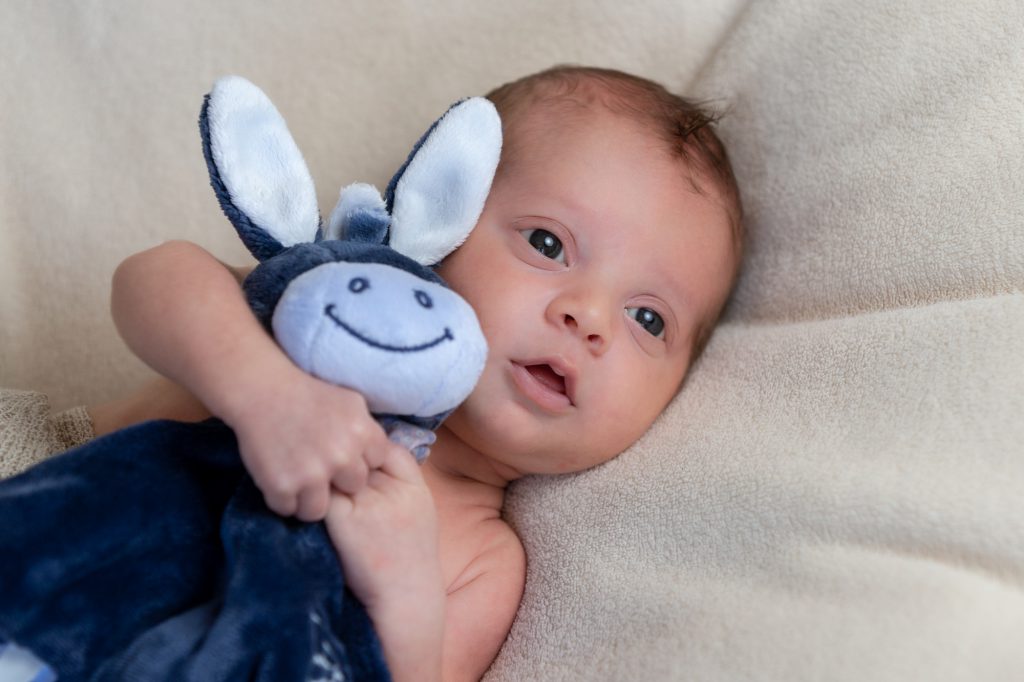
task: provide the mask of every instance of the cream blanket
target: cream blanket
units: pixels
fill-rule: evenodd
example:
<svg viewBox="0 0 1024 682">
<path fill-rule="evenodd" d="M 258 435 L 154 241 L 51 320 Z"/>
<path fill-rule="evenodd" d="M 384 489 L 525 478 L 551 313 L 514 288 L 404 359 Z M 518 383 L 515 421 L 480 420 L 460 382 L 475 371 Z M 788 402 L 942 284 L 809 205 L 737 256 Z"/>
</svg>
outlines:
<svg viewBox="0 0 1024 682">
<path fill-rule="evenodd" d="M 0 128 L 0 384 L 49 392 L 58 407 L 113 395 L 143 372 L 119 345 L 104 311 L 108 277 L 123 256 L 169 237 L 193 238 L 230 261 L 243 257 L 207 186 L 194 123 L 201 95 L 218 74 L 240 72 L 262 85 L 281 106 L 318 182 L 321 206 L 347 181 L 384 181 L 421 128 L 452 100 L 557 61 L 596 63 L 637 71 L 729 106 L 723 126 L 745 194 L 751 236 L 744 274 L 728 315 L 680 396 L 638 445 L 606 466 L 572 477 L 525 480 L 513 489 L 507 508 L 529 551 L 528 584 L 519 617 L 487 680 L 1011 680 L 1024 670 L 1024 221 L 1024 8 L 1018 0 L 933 1 L 835 0 L 520 2 L 248 3 L 9 4 L 0 10 L 2 124 Z"/>
</svg>

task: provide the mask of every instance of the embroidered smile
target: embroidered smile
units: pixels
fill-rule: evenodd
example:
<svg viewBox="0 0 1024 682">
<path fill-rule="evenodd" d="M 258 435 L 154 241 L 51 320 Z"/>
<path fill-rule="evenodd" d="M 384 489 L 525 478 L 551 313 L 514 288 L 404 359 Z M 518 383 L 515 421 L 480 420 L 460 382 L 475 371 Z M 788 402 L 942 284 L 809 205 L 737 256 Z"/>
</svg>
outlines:
<svg viewBox="0 0 1024 682">
<path fill-rule="evenodd" d="M 418 352 L 434 347 L 446 340 L 452 341 L 454 338 L 449 328 L 445 328 L 442 335 L 428 342 L 411 346 L 396 346 L 385 344 L 365 336 L 341 320 L 335 313 L 335 304 L 328 304 L 324 310 L 324 314 L 328 317 L 338 326 L 360 341 L 372 347 L 387 351 L 400 352 Z"/>
</svg>

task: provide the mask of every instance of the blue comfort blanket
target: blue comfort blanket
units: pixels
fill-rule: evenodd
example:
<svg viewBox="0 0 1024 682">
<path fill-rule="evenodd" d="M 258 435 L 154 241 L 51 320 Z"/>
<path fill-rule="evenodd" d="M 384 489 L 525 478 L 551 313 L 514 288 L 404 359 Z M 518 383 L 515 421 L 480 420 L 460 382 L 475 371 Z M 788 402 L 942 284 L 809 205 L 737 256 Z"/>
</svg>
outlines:
<svg viewBox="0 0 1024 682">
<path fill-rule="evenodd" d="M 28 649 L 54 669 L 62 680 L 218 681 L 389 680 L 378 638 L 363 607 L 345 587 L 342 570 L 323 524 L 306 524 L 280 518 L 268 510 L 242 464 L 233 432 L 217 419 L 201 423 L 149 422 L 94 440 L 0 484 L 0 645 L 9 641 Z"/>
</svg>

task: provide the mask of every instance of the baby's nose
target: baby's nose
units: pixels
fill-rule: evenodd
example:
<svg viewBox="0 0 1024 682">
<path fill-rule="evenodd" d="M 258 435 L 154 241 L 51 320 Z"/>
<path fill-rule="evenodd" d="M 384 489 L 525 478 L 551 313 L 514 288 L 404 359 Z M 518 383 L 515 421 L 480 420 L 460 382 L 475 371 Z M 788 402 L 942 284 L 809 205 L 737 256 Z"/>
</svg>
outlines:
<svg viewBox="0 0 1024 682">
<path fill-rule="evenodd" d="M 601 332 L 597 330 L 595 325 L 591 325 L 584 329 L 572 314 L 566 313 L 564 316 L 564 323 L 566 327 L 584 339 L 592 352 L 599 352 L 603 351 L 606 344 L 605 336 Z"/>
</svg>

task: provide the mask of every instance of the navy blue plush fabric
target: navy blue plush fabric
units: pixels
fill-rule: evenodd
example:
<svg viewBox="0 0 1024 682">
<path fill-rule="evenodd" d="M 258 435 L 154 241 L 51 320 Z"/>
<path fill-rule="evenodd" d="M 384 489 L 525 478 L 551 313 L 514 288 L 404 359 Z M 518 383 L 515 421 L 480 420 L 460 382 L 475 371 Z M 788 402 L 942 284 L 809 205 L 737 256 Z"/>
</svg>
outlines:
<svg viewBox="0 0 1024 682">
<path fill-rule="evenodd" d="M 280 518 L 269 511 L 240 461 L 233 432 L 217 419 L 198 424 L 158 421 L 145 423 L 87 443 L 0 484 L 0 638 L 28 648 L 57 671 L 62 682 L 81 680 L 138 680 L 219 681 L 390 680 L 378 640 L 364 608 L 345 587 L 342 571 L 323 524 L 306 524 Z"/>
<path fill-rule="evenodd" d="M 243 290 L 254 313 L 268 331 L 271 329 L 271 321 L 278 302 L 289 284 L 299 275 L 323 264 L 335 262 L 371 263 L 391 266 L 425 280 L 447 288 L 448 284 L 433 270 L 386 246 L 361 242 L 337 240 L 329 240 L 320 242 L 298 244 L 282 251 L 273 258 L 263 262 L 252 271 L 243 282 Z"/>
</svg>

